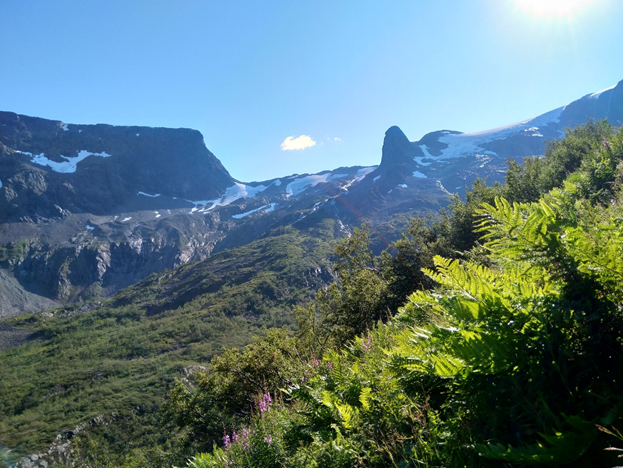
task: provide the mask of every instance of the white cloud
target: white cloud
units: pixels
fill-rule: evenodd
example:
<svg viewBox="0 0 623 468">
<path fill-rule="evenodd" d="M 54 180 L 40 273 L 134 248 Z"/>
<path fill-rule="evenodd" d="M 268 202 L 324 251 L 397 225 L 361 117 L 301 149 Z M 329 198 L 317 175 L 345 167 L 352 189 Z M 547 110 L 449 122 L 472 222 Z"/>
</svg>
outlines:
<svg viewBox="0 0 623 468">
<path fill-rule="evenodd" d="M 337 137 L 335 137 L 334 140 L 335 141 L 341 142 L 342 141 L 341 138 Z"/>
<path fill-rule="evenodd" d="M 282 150 L 300 150 L 308 148 L 316 145 L 316 143 L 310 136 L 302 135 L 296 138 L 292 136 L 286 138 L 281 145 Z"/>
</svg>

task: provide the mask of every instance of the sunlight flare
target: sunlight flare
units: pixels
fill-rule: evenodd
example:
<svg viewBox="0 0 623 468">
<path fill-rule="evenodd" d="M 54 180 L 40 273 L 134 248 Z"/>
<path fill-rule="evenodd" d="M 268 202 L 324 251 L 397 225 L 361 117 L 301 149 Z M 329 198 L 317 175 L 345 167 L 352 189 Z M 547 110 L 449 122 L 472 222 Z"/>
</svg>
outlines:
<svg viewBox="0 0 623 468">
<path fill-rule="evenodd" d="M 515 0 L 516 4 L 523 10 L 531 14 L 538 16 L 569 16 L 596 1 L 594 0 Z"/>
</svg>

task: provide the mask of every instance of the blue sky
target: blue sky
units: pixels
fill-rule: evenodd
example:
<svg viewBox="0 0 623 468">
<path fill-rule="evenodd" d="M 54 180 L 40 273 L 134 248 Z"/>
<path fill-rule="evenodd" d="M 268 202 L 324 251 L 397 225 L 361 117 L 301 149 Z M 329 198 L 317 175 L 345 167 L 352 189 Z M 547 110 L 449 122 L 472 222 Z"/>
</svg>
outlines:
<svg viewBox="0 0 623 468">
<path fill-rule="evenodd" d="M 532 117 L 609 86 L 623 79 L 623 2 L 619 0 L 595 0 L 566 15 L 539 15 L 519 3 L 530 0 L 409 0 L 378 1 L 316 0 L 272 1 L 144 0 L 69 1 L 1 0 L 0 5 L 0 109 L 67 122 L 197 128 L 203 133 L 207 147 L 219 158 L 234 177 L 243 181 L 263 180 L 295 173 L 317 172 L 342 166 L 371 165 L 379 163 L 384 132 L 392 125 L 399 125 L 413 142 L 428 132 L 443 129 L 479 131 Z M 281 146 L 295 145 L 303 135 L 316 144 L 301 150 L 284 150 Z"/>
</svg>

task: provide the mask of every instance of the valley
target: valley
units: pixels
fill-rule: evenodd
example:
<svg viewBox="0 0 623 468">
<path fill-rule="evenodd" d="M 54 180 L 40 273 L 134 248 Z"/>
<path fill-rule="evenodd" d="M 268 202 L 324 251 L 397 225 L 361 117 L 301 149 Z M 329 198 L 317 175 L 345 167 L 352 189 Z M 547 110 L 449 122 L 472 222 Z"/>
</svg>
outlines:
<svg viewBox="0 0 623 468">
<path fill-rule="evenodd" d="M 137 441 L 137 447 L 167 447 L 167 435 L 158 428 L 160 406 L 176 378 L 186 378 L 228 348 L 241 348 L 270 329 L 298 326 L 293 308 L 306 306 L 322 291 L 339 279 L 334 244 L 366 225 L 370 230 L 372 251 L 377 254 L 399 241 L 413 218 L 434 215 L 447 206 L 462 206 L 459 197 L 474 197 L 476 180 L 486 179 L 488 187 L 505 180 L 510 158 L 520 164 L 524 158 L 544 155 L 547 144 L 589 119 L 604 119 L 618 126 L 623 120 L 623 86 L 623 82 L 605 91 L 588 95 L 539 117 L 485 132 L 467 134 L 444 130 L 428 134 L 412 143 L 397 126 L 387 129 L 378 166 L 337 168 L 314 174 L 291 175 L 265 181 L 243 182 L 234 179 L 194 130 L 73 124 L 0 112 L 0 299 L 0 347 L 1 371 L 0 442 L 20 468 L 44 466 L 39 461 L 64 459 L 62 445 L 83 433 L 103 431 L 112 451 L 121 448 L 125 438 Z"/>
</svg>

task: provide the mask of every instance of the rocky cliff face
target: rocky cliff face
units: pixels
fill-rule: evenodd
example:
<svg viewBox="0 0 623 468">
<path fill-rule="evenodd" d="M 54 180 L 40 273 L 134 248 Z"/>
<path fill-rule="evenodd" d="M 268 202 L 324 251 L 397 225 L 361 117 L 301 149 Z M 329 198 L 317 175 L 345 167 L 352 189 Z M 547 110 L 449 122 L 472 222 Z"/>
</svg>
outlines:
<svg viewBox="0 0 623 468">
<path fill-rule="evenodd" d="M 205 147 L 201 134 L 195 130 L 140 127 L 117 127 L 106 125 L 74 125 L 0 111 L 0 194 L 2 265 L 13 270 L 19 283 L 28 290 L 52 298 L 66 300 L 112 292 L 138 281 L 151 273 L 208 255 L 220 233 L 216 224 L 202 219 L 197 227 L 183 218 L 160 222 L 160 211 L 167 215 L 193 205 L 188 200 L 206 200 L 218 198 L 235 182 L 216 157 Z"/>
<path fill-rule="evenodd" d="M 361 168 L 350 168 L 313 175 L 291 176 L 257 184 L 244 184 L 234 180 L 204 144 L 201 134 L 195 130 L 97 125 L 80 125 L 0 112 L 0 267 L 6 269 L 4 278 L 15 278 L 9 287 L 14 298 L 32 298 L 31 294 L 66 302 L 109 295 L 154 273 L 204 258 L 214 251 L 246 244 L 276 227 L 299 222 L 346 186 L 361 179 Z M 44 307 L 52 303 L 30 300 Z"/>
<path fill-rule="evenodd" d="M 10 285 L 13 292 L 18 284 L 25 298 L 31 293 L 66 302 L 94 296 L 107 296 L 162 269 L 169 269 L 225 249 L 241 246 L 289 224 L 312 230 L 319 219 L 332 217 L 343 234 L 362 223 L 379 226 L 405 214 L 417 215 L 446 205 L 452 193 L 461 193 L 478 178 L 488 178 L 489 183 L 503 178 L 507 159 L 543 154 L 546 141 L 562 137 L 565 128 L 586 122 L 587 118 L 606 118 L 618 126 L 623 120 L 623 82 L 607 90 L 592 94 L 540 116 L 492 130 L 469 134 L 446 130 L 433 132 L 412 143 L 396 125 L 386 131 L 380 166 L 340 168 L 315 174 L 293 175 L 267 181 L 247 184 L 234 180 L 204 144 L 201 134 L 195 130 L 69 124 L 0 111 L 0 267 L 11 271 L 16 281 Z"/>
<path fill-rule="evenodd" d="M 97 215 L 113 214 L 126 207 L 137 209 L 152 207 L 149 198 L 163 197 L 157 205 L 162 208 L 180 207 L 176 199 L 204 200 L 217 197 L 235 182 L 216 157 L 208 151 L 199 132 L 194 130 L 141 127 L 117 127 L 106 125 L 72 125 L 0 111 L 0 157 L 3 162 L 2 183 L 5 188 L 0 194 L 0 205 L 5 221 L 27 220 L 32 221 L 63 217 L 68 213 L 91 213 Z"/>
</svg>

